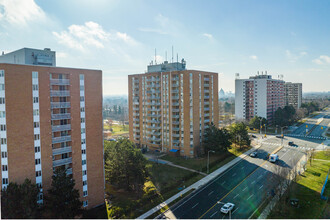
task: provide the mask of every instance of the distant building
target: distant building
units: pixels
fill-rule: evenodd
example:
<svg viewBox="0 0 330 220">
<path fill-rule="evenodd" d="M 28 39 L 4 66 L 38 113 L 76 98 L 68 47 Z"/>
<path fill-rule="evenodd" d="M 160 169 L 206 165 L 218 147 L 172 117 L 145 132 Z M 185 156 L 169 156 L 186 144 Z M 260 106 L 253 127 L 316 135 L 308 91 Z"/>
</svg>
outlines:
<svg viewBox="0 0 330 220">
<path fill-rule="evenodd" d="M 270 123 L 273 119 L 273 116 L 276 110 L 280 107 L 284 108 L 285 104 L 285 99 L 284 81 L 279 79 L 272 79 L 272 75 L 259 75 L 253 76 L 248 79 L 235 79 L 235 116 L 237 120 L 249 120 L 256 116 L 262 117 L 267 119 Z"/>
<path fill-rule="evenodd" d="M 223 89 L 221 87 L 221 90 L 219 92 L 219 99 L 220 99 L 225 97 L 225 93 Z"/>
<path fill-rule="evenodd" d="M 0 63 L 22 64 L 29 65 L 54 66 L 56 66 L 56 58 L 55 51 L 51 51 L 48 47 L 43 50 L 27 48 L 23 48 L 6 54 L 2 53 L 0 57 Z"/>
<path fill-rule="evenodd" d="M 292 105 L 295 109 L 299 109 L 301 107 L 302 99 L 302 83 L 296 83 L 286 82 L 284 86 L 285 88 L 285 103 L 288 107 L 288 105 Z"/>
<path fill-rule="evenodd" d="M 13 63 L 0 63 L 0 119 L 1 161 L 2 170 L 0 174 L 2 190 L 11 182 L 22 183 L 26 177 L 40 187 L 41 191 L 38 196 L 38 203 L 43 203 L 43 196 L 51 186 L 52 177 L 55 170 L 61 168 L 67 169 L 67 174 L 75 180 L 75 188 L 79 190 L 81 200 L 85 208 L 91 208 L 104 203 L 104 175 L 103 152 L 102 99 L 102 71 L 47 66 L 49 64 L 55 65 L 55 58 L 43 62 L 47 65 L 34 65 L 30 61 L 22 59 L 17 55 Z M 34 55 L 40 58 L 33 49 L 22 49 L 23 55 L 34 51 Z M 42 62 L 38 58 L 36 63 Z M 55 55 L 55 51 L 50 54 Z"/>
<path fill-rule="evenodd" d="M 215 126 L 218 126 L 219 117 L 218 102 L 218 74 L 216 73 L 193 70 L 187 70 L 185 66 L 185 62 L 183 59 L 181 63 L 171 63 L 165 62 L 162 64 L 148 66 L 148 72 L 144 74 L 136 74 L 128 76 L 129 100 L 129 132 L 130 140 L 143 147 L 164 152 L 175 152 L 182 156 L 193 157 L 197 155 L 201 150 L 202 141 L 205 129 L 213 122 Z"/>
</svg>

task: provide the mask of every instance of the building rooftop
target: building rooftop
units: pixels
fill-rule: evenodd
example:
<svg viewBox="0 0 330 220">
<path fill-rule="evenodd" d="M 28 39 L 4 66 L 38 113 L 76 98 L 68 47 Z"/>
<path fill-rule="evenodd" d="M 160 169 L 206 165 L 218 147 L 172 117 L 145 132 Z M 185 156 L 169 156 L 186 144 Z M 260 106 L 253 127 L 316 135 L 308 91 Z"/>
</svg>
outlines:
<svg viewBox="0 0 330 220">
<path fill-rule="evenodd" d="M 150 65 L 147 66 L 147 71 L 148 73 L 153 72 L 160 72 L 177 71 L 186 70 L 186 62 L 183 58 L 181 61 L 182 62 L 174 62 L 170 63 L 167 61 L 162 62 L 164 63 L 158 64 L 153 64 L 153 61 L 151 61 Z"/>
</svg>

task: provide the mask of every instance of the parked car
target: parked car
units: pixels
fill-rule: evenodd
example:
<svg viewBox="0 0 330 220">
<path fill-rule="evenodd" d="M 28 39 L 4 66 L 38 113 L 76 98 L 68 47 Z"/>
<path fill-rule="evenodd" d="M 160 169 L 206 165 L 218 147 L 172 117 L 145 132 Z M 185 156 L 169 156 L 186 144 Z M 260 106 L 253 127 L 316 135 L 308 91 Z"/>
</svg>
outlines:
<svg viewBox="0 0 330 220">
<path fill-rule="evenodd" d="M 257 138 L 256 135 L 251 135 L 252 138 Z"/>
<path fill-rule="evenodd" d="M 257 152 L 255 151 L 251 153 L 250 152 L 250 157 L 256 157 L 257 156 Z"/>
<path fill-rule="evenodd" d="M 276 138 L 283 138 L 283 136 L 281 135 L 276 135 Z"/>
<path fill-rule="evenodd" d="M 227 203 L 223 206 L 222 207 L 220 211 L 225 214 L 229 213 L 228 212 L 233 210 L 235 206 L 233 203 Z"/>
</svg>

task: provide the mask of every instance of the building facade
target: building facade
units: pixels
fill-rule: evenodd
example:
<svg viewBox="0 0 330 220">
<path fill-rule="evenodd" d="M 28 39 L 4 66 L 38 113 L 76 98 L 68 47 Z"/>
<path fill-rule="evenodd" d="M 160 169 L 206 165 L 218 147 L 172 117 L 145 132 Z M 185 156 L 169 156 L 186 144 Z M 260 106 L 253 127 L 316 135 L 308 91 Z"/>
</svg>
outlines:
<svg viewBox="0 0 330 220">
<path fill-rule="evenodd" d="M 104 185 L 102 104 L 102 71 L 81 69 L 12 64 L 0 64 L 0 128 L 1 150 L 1 188 L 6 187 L 9 182 L 22 183 L 26 177 L 38 185 L 42 189 L 37 202 L 43 203 L 43 196 L 51 186 L 52 176 L 55 170 L 59 168 L 66 168 L 68 175 L 72 176 L 80 193 L 85 208 L 90 208 L 104 203 Z"/>
<path fill-rule="evenodd" d="M 56 51 L 51 51 L 48 47 L 43 50 L 28 48 L 23 48 L 18 50 L 5 54 L 4 51 L 0 57 L 0 63 L 22 64 L 33 65 L 52 66 L 56 66 Z"/>
<path fill-rule="evenodd" d="M 129 135 L 131 140 L 142 147 L 146 147 L 152 150 L 158 150 L 163 152 L 176 151 L 182 156 L 193 157 L 202 151 L 202 141 L 205 129 L 209 126 L 211 122 L 218 127 L 218 74 L 216 73 L 185 69 L 185 62 L 183 59 L 181 63 L 165 63 L 148 67 L 148 72 L 144 74 L 136 74 L 128 76 L 129 100 Z M 173 66 L 178 66 L 177 70 L 173 70 Z"/>
<path fill-rule="evenodd" d="M 283 108 L 285 105 L 285 99 L 284 81 L 277 79 L 272 79 L 272 75 L 259 75 L 253 76 L 248 79 L 235 79 L 235 116 L 237 120 L 245 120 L 249 121 L 255 116 L 266 118 L 269 122 L 273 122 L 273 117 L 275 112 L 279 107 Z"/>
<path fill-rule="evenodd" d="M 301 107 L 302 99 L 302 83 L 296 83 L 286 82 L 284 86 L 285 88 L 285 103 L 288 107 L 289 105 L 293 106 L 295 109 L 299 109 Z"/>
</svg>

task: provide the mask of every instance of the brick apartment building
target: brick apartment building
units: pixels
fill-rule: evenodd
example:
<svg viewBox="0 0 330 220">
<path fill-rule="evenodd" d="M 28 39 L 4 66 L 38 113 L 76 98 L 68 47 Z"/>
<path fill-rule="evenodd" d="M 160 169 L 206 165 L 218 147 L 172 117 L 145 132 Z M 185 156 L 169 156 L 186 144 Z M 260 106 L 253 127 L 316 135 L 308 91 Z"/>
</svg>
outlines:
<svg viewBox="0 0 330 220">
<path fill-rule="evenodd" d="M 235 79 L 235 116 L 237 120 L 245 120 L 249 121 L 255 116 L 266 118 L 270 122 L 272 122 L 275 111 L 280 107 L 283 108 L 285 105 L 285 98 L 284 81 L 280 79 L 272 79 L 272 75 L 267 75 L 267 71 L 266 74 L 259 75 L 253 76 L 248 79 Z"/>
<path fill-rule="evenodd" d="M 102 71 L 81 69 L 56 67 L 50 56 L 44 56 L 41 50 L 35 50 L 34 57 L 38 52 L 41 63 L 15 64 L 9 60 L 2 60 L 0 55 L 0 129 L 1 151 L 1 188 L 6 187 L 9 182 L 22 183 L 26 177 L 41 187 L 42 191 L 39 195 L 38 202 L 43 203 L 43 195 L 51 185 L 51 178 L 55 169 L 62 167 L 67 168 L 67 174 L 73 177 L 77 185 L 75 187 L 80 191 L 81 200 L 87 209 L 104 203 L 104 180 L 102 122 Z M 35 58 L 33 62 L 39 59 Z"/>
<path fill-rule="evenodd" d="M 292 105 L 295 109 L 299 109 L 301 107 L 302 99 L 302 83 L 297 83 L 285 82 L 284 86 L 285 88 L 285 103 L 287 106 Z"/>
<path fill-rule="evenodd" d="M 187 70 L 185 61 L 182 58 L 182 62 L 164 63 L 157 65 L 149 65 L 147 73 L 130 75 L 128 76 L 129 100 L 129 137 L 134 143 L 152 150 L 158 150 L 164 152 L 175 152 L 182 156 L 193 157 L 202 151 L 201 145 L 205 129 L 213 122 L 215 126 L 218 126 L 218 73 L 193 70 Z"/>
</svg>

